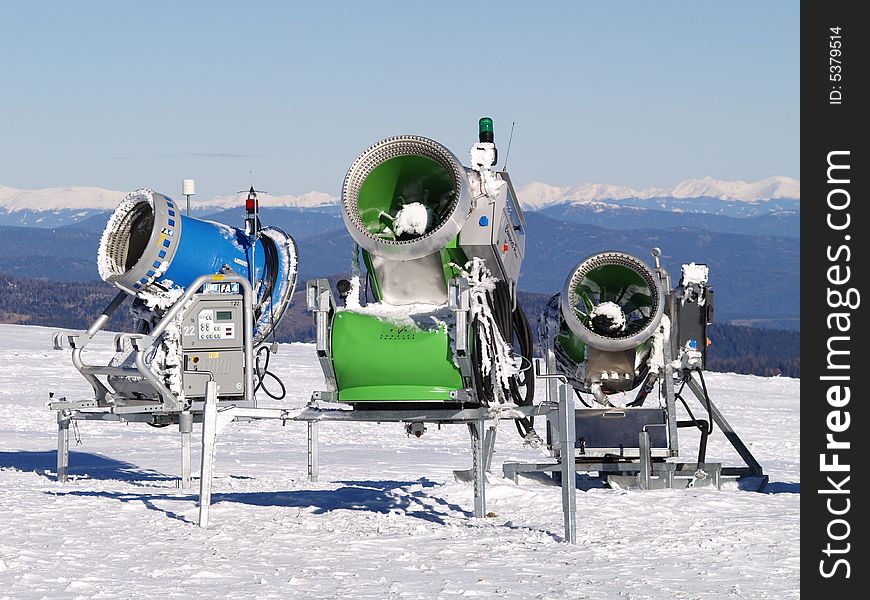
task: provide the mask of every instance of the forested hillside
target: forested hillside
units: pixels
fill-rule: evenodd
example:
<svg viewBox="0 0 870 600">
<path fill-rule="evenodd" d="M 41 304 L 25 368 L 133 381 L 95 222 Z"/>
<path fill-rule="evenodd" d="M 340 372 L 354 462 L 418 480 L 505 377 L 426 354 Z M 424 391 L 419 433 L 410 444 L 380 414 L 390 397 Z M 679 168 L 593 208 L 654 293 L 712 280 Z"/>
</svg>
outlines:
<svg viewBox="0 0 870 600">
<path fill-rule="evenodd" d="M 0 273 L 0 323 L 12 323 L 76 329 L 86 329 L 118 291 L 103 282 L 61 282 L 12 277 Z M 708 361 L 710 370 L 770 376 L 775 375 L 800 377 L 800 332 L 752 328 L 725 324 L 714 324 L 708 332 L 712 343 L 709 350 Z M 313 341 L 314 331 L 313 321 L 305 306 L 304 287 L 300 286 L 294 297 L 293 303 L 277 329 L 277 341 Z M 538 317 L 548 296 L 520 292 L 520 299 L 534 331 Z M 112 318 L 108 328 L 115 331 L 130 331 L 130 320 L 124 304 Z"/>
</svg>

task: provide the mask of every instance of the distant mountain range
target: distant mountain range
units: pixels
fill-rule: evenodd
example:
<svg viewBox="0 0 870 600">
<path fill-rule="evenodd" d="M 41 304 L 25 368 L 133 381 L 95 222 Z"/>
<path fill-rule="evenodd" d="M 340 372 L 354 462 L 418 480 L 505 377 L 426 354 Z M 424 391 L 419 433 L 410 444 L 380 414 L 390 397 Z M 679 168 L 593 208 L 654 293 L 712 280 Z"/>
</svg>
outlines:
<svg viewBox="0 0 870 600">
<path fill-rule="evenodd" d="M 771 200 L 800 199 L 800 182 L 792 178 L 781 176 L 773 176 L 754 182 L 716 180 L 710 177 L 685 180 L 670 188 L 648 188 L 640 191 L 624 186 L 585 183 L 574 186 L 560 187 L 538 182 L 527 184 L 517 191 L 525 208 L 534 210 L 557 204 L 569 203 L 582 204 L 628 200 L 646 200 L 668 198 L 683 200 L 701 198 L 754 203 L 764 203 Z"/>
<path fill-rule="evenodd" d="M 682 213 L 696 213 L 736 217 L 751 217 L 777 212 L 799 212 L 800 182 L 792 178 L 777 176 L 750 183 L 739 181 L 723 181 L 709 178 L 685 180 L 670 188 L 650 188 L 638 191 L 624 186 L 585 183 L 568 187 L 558 187 L 539 182 L 529 183 L 516 191 L 526 211 L 545 210 L 567 212 L 583 208 L 591 213 L 630 208 Z M 113 210 L 126 193 L 97 187 L 74 186 L 27 190 L 0 185 L 0 224 L 35 227 L 58 227 L 82 222 L 100 213 Z M 321 209 L 336 206 L 339 199 L 329 194 L 314 191 L 299 195 L 263 195 L 260 202 L 263 208 Z M 242 206 L 241 195 L 236 194 L 204 199 L 194 198 L 192 202 L 194 215 L 201 215 Z"/>
<path fill-rule="evenodd" d="M 709 263 L 717 297 L 717 320 L 746 322 L 761 326 L 795 329 L 799 326 L 799 238 L 791 237 L 714 231 L 692 227 L 654 227 L 612 228 L 551 218 L 543 211 L 527 213 L 527 253 L 520 280 L 520 289 L 549 295 L 560 290 L 569 271 L 577 262 L 592 253 L 605 250 L 617 250 L 631 253 L 650 263 L 649 251 L 652 246 L 662 247 L 664 265 L 678 278 L 681 263 L 693 261 Z M 102 223 L 96 217 L 79 226 L 50 229 L 0 226 L 0 272 L 15 276 L 67 281 L 85 281 L 98 279 L 95 259 Z M 349 272 L 353 244 L 336 209 L 325 210 L 274 208 L 262 210 L 262 222 L 283 228 L 296 238 L 300 253 L 300 280 Z M 236 211 L 220 211 L 209 218 L 238 226 L 242 216 Z"/>
<path fill-rule="evenodd" d="M 636 191 L 626 187 L 584 184 L 566 189 L 535 182 L 519 189 L 528 222 L 527 255 L 519 285 L 525 291 L 551 295 L 560 289 L 572 265 L 590 254 L 601 250 L 622 250 L 648 261 L 651 246 L 662 247 L 665 266 L 677 276 L 682 262 L 708 262 L 717 296 L 717 320 L 791 329 L 799 329 L 800 200 L 798 180 L 775 176 L 755 183 L 717 181 L 710 178 L 684 181 L 672 188 Z M 21 190 L 0 186 L 0 274 L 60 281 L 89 281 L 97 279 L 95 259 L 99 238 L 110 212 L 125 194 L 99 188 L 80 187 Z M 314 192 L 300 196 L 263 196 L 261 218 L 263 224 L 279 226 L 295 237 L 300 248 L 300 280 L 348 272 L 353 244 L 344 227 L 338 200 L 326 194 Z M 240 227 L 244 218 L 241 197 L 227 196 L 194 204 L 196 216 Z"/>
</svg>

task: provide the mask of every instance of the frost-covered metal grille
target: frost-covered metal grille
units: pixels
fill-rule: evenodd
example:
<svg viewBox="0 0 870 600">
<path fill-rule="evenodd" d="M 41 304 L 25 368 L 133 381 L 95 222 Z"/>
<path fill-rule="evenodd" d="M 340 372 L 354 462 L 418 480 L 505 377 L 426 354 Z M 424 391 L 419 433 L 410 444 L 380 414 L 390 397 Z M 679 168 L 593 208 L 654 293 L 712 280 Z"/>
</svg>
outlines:
<svg viewBox="0 0 870 600">
<path fill-rule="evenodd" d="M 397 246 L 418 244 L 422 240 L 436 235 L 439 231 L 450 223 L 450 219 L 445 219 L 421 235 L 409 240 L 395 240 L 385 239 L 372 233 L 362 220 L 359 208 L 359 196 L 363 185 L 370 174 L 379 166 L 390 159 L 402 156 L 423 156 L 436 162 L 453 177 L 455 191 L 447 214 L 453 214 L 460 203 L 465 176 L 465 170 L 452 153 L 439 143 L 421 136 L 395 136 L 381 141 L 364 151 L 351 166 L 344 181 L 342 193 L 342 201 L 344 209 L 355 229 L 362 235 L 381 244 Z"/>
<path fill-rule="evenodd" d="M 141 256 L 144 247 L 134 241 L 143 238 L 147 242 L 153 226 L 153 209 L 147 198 L 143 196 L 134 196 L 123 203 L 116 210 L 101 239 L 98 264 L 102 278 L 106 280 L 111 276 L 119 276 L 125 274 Z M 147 228 L 147 231 L 133 231 L 138 228 Z"/>
<path fill-rule="evenodd" d="M 568 280 L 563 291 L 563 316 L 570 329 L 585 342 L 600 348 L 610 350 L 622 349 L 623 343 L 627 343 L 629 347 L 638 341 L 649 337 L 659 322 L 664 310 L 664 297 L 660 283 L 647 265 L 633 256 L 617 252 L 606 252 L 591 256 L 577 266 Z M 626 315 L 629 326 L 620 331 L 614 331 L 604 335 L 597 332 L 578 316 L 578 309 L 584 306 L 584 301 L 579 291 L 587 286 L 590 274 L 599 269 L 611 269 L 615 267 L 621 267 L 632 270 L 644 284 L 632 283 L 626 284 L 615 303 L 625 309 L 635 295 L 643 296 L 645 303 L 631 308 Z M 594 304 L 604 302 L 604 298 L 592 299 Z"/>
</svg>

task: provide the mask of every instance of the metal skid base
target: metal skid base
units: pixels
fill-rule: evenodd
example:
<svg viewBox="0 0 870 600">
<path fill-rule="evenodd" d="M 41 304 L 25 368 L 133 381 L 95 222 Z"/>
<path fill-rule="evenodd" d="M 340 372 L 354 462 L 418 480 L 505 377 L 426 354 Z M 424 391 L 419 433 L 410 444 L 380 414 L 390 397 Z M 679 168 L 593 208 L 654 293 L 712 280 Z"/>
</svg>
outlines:
<svg viewBox="0 0 870 600">
<path fill-rule="evenodd" d="M 491 425 L 487 428 L 487 423 L 500 419 L 513 419 L 520 415 L 525 416 L 543 415 L 556 409 L 552 405 L 542 405 L 512 408 L 510 414 L 503 414 L 489 408 L 445 409 L 417 409 L 371 410 L 319 408 L 314 403 L 322 394 L 316 392 L 312 404 L 292 419 L 308 422 L 308 473 L 311 480 L 316 481 L 319 475 L 319 458 L 318 443 L 320 422 L 393 422 L 411 424 L 451 424 L 466 425 L 469 431 L 471 443 L 472 465 L 470 470 L 453 471 L 458 480 L 472 481 L 474 490 L 474 517 L 486 517 L 486 472 L 490 470 L 495 440 L 495 427 Z"/>
<path fill-rule="evenodd" d="M 182 489 L 191 489 L 191 438 L 194 423 L 202 423 L 202 445 L 199 490 L 199 515 L 198 522 L 201 527 L 207 527 L 209 514 L 217 435 L 233 420 L 261 420 L 266 419 L 286 421 L 292 419 L 294 414 L 300 412 L 283 409 L 250 407 L 243 404 L 218 408 L 218 386 L 213 380 L 206 384 L 205 402 L 195 404 L 191 410 L 158 415 L 160 420 L 167 424 L 178 424 L 181 435 L 182 470 L 178 485 Z M 117 412 L 117 408 L 99 407 L 88 401 L 80 402 L 61 401 L 50 404 L 50 408 L 57 411 L 58 428 L 57 479 L 61 484 L 67 482 L 69 469 L 69 426 L 76 421 L 100 421 L 153 423 L 157 415 L 152 412 Z"/>
<path fill-rule="evenodd" d="M 499 419 L 513 419 L 519 416 L 541 416 L 557 410 L 557 405 L 548 403 L 527 407 L 516 407 L 505 413 L 487 408 L 461 409 L 431 409 L 355 410 L 317 407 L 318 393 L 307 408 L 298 410 L 236 406 L 218 407 L 217 386 L 209 381 L 205 402 L 189 411 L 164 415 L 167 423 L 178 424 L 182 439 L 182 472 L 179 482 L 181 488 L 191 488 L 191 437 L 193 423 L 202 423 L 202 447 L 199 486 L 199 527 L 208 527 L 217 435 L 233 420 L 271 420 L 307 422 L 307 467 L 309 480 L 317 481 L 319 477 L 319 430 L 322 422 L 392 422 L 414 424 L 459 424 L 468 427 L 471 443 L 472 466 L 470 470 L 455 472 L 457 478 L 472 482 L 474 491 L 474 517 L 486 517 L 486 472 L 490 469 L 495 440 L 495 425 L 488 425 Z M 88 402 L 57 402 L 52 404 L 58 415 L 58 448 L 57 477 L 59 482 L 67 481 L 69 465 L 69 431 L 71 422 L 79 420 L 94 420 L 124 422 L 153 422 L 154 413 L 116 413 L 112 409 L 93 406 Z M 573 533 L 565 539 L 574 540 L 574 486 L 564 486 L 566 526 Z M 567 472 L 565 481 L 574 479 Z"/>
<path fill-rule="evenodd" d="M 577 429 L 587 425 L 588 419 L 580 418 L 581 413 L 601 413 L 601 409 L 575 409 L 573 389 L 564 376 L 542 372 L 542 363 L 538 363 L 538 377 L 547 381 L 547 397 L 556 400 L 558 419 L 555 423 L 555 437 L 548 442 L 553 452 L 554 460 L 543 462 L 507 462 L 503 464 L 503 475 L 518 484 L 520 474 L 549 473 L 561 484 L 565 517 L 566 540 L 575 541 L 575 509 L 576 471 L 595 473 L 613 487 L 649 490 L 662 489 L 682 489 L 706 486 L 721 489 L 722 477 L 753 479 L 756 491 L 763 489 L 768 480 L 760 465 L 701 386 L 688 375 L 684 382 L 700 401 L 703 397 L 711 420 L 720 429 L 746 465 L 742 467 L 724 467 L 719 463 L 705 462 L 706 434 L 702 434 L 697 462 L 667 462 L 665 458 L 678 456 L 677 429 L 684 425 L 677 422 L 674 402 L 673 371 L 669 365 L 666 369 L 662 392 L 666 402 L 663 423 L 647 423 L 637 435 L 637 448 L 590 448 L 578 443 Z M 663 428 L 667 431 L 665 447 L 651 443 L 651 428 Z M 707 423 L 693 419 L 693 423 Z"/>
<path fill-rule="evenodd" d="M 713 487 L 721 490 L 722 465 L 718 463 L 678 463 L 658 462 L 652 463 L 648 472 L 637 462 L 597 462 L 575 461 L 575 470 L 579 472 L 596 472 L 602 480 L 612 487 L 623 489 L 642 489 L 646 490 L 665 489 L 682 489 L 698 487 Z M 503 464 L 503 472 L 506 477 L 518 484 L 520 475 L 531 473 L 558 473 L 561 469 L 561 462 L 521 463 L 515 461 Z"/>
</svg>

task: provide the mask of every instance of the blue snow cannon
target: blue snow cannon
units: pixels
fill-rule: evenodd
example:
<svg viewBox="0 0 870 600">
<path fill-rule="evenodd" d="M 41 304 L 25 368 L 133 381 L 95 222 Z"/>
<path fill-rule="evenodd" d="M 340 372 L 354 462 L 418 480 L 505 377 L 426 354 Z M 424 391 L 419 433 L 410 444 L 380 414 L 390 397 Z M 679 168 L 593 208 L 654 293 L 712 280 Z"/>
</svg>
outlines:
<svg viewBox="0 0 870 600">
<path fill-rule="evenodd" d="M 250 280 L 255 293 L 254 322 L 254 343 L 261 342 L 277 325 L 289 302 L 295 287 L 297 271 L 297 251 L 294 239 L 277 227 L 260 228 L 258 219 L 249 220 L 255 225 L 250 233 L 227 225 L 183 215 L 177 203 L 167 196 L 148 189 L 139 189 L 127 195 L 112 214 L 101 237 L 98 256 L 98 270 L 103 280 L 136 297 L 146 299 L 150 296 L 165 295 L 173 289 L 184 289 L 200 275 L 231 271 Z"/>
</svg>

